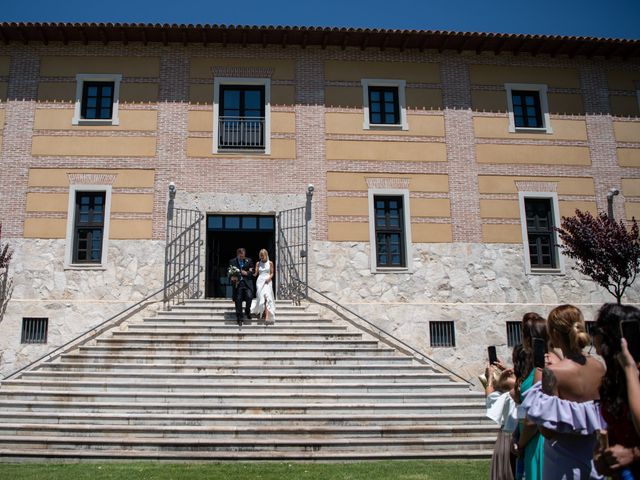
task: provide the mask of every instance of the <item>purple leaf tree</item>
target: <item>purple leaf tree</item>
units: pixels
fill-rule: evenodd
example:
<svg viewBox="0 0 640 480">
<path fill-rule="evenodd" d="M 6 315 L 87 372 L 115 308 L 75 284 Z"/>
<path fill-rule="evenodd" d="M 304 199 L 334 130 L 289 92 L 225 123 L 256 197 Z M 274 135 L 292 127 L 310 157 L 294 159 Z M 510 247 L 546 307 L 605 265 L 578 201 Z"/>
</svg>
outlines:
<svg viewBox="0 0 640 480">
<path fill-rule="evenodd" d="M 577 262 L 575 268 L 609 291 L 616 299 L 619 304 L 625 291 L 634 281 L 640 268 L 640 254 L 639 229 L 634 217 L 629 223 L 629 227 L 622 221 L 617 222 L 613 220 L 604 212 L 595 217 L 590 213 L 576 210 L 574 217 L 562 217 L 561 226 L 557 230 L 562 241 L 561 249 L 563 253 Z"/>
</svg>

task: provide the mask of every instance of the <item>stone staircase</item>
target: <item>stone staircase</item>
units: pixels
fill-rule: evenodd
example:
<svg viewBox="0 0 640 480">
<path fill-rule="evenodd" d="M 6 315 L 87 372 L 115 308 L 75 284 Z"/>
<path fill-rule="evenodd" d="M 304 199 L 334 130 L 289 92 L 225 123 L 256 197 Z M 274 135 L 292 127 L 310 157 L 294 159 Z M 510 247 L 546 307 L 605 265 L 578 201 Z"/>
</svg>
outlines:
<svg viewBox="0 0 640 480">
<path fill-rule="evenodd" d="M 76 350 L 0 384 L 0 458 L 66 458 L 212 460 L 236 459 L 297 460 L 333 460 L 399 458 L 485 458 L 491 454 L 497 430 L 484 416 L 484 396 L 438 371 L 386 346 L 349 325 L 325 319 L 307 308 L 279 301 L 277 325 L 265 326 L 255 319 L 238 328 L 231 302 L 218 300 L 195 300 L 103 334 Z"/>
</svg>

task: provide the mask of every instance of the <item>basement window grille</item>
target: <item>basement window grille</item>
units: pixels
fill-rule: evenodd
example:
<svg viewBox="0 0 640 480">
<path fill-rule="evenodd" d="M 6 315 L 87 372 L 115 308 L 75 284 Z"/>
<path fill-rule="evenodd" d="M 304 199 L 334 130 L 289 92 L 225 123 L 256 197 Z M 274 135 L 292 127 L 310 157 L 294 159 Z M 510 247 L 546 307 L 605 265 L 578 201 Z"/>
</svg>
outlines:
<svg viewBox="0 0 640 480">
<path fill-rule="evenodd" d="M 22 330 L 21 343 L 26 344 L 47 343 L 48 323 L 48 318 L 30 318 L 24 317 L 22 324 Z"/>
<path fill-rule="evenodd" d="M 430 338 L 430 343 L 431 347 L 455 347 L 455 330 L 453 321 L 433 321 L 429 322 Z"/>
<path fill-rule="evenodd" d="M 507 341 L 508 347 L 514 347 L 522 342 L 521 337 L 521 321 L 507 321 L 506 324 Z"/>
</svg>

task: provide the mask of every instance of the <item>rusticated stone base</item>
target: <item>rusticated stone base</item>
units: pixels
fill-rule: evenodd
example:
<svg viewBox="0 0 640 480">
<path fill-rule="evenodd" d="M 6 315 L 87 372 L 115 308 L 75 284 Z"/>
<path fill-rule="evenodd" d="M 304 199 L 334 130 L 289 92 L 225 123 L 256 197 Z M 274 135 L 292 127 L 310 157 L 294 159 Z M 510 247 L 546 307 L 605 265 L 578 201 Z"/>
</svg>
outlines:
<svg viewBox="0 0 640 480">
<path fill-rule="evenodd" d="M 314 242 L 310 263 L 310 285 L 468 379 L 473 379 L 484 370 L 487 345 L 497 345 L 500 358 L 510 359 L 511 352 L 507 345 L 506 321 L 519 321 L 524 313 L 534 311 L 544 316 L 554 307 L 563 303 L 575 304 L 582 309 L 587 320 L 591 320 L 602 303 L 615 301 L 614 297 L 572 268 L 573 263 L 567 259 L 566 275 L 525 275 L 522 245 L 497 244 L 413 244 L 413 273 L 371 273 L 369 244 L 353 242 Z M 455 348 L 430 348 L 429 321 L 455 321 Z M 625 294 L 625 303 L 640 303 L 640 287 L 636 285 Z"/>
</svg>

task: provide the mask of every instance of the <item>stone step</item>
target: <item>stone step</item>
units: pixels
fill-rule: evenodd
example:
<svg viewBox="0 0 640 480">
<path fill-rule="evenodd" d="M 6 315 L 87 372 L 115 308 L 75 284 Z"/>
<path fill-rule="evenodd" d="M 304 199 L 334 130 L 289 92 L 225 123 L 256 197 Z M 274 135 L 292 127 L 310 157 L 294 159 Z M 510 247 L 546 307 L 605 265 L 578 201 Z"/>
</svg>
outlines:
<svg viewBox="0 0 640 480">
<path fill-rule="evenodd" d="M 220 425 L 197 426 L 191 425 L 117 425 L 91 424 L 15 423 L 0 423 L 0 438 L 7 438 L 12 435 L 23 437 L 45 438 L 52 437 L 91 437 L 99 435 L 113 443 L 122 436 L 142 438 L 147 438 L 152 442 L 162 439 L 180 440 L 190 439 L 195 443 L 214 441 L 216 445 L 225 440 L 232 443 L 238 440 L 257 441 L 266 443 L 280 440 L 293 442 L 312 439 L 319 442 L 339 442 L 345 437 L 357 442 L 364 441 L 371 442 L 381 437 L 398 440 L 413 440 L 424 437 L 464 436 L 473 442 L 481 438 L 485 442 L 495 441 L 495 437 L 487 437 L 494 429 L 480 424 L 470 425 L 459 424 L 453 425 L 365 425 L 347 426 L 341 425 L 321 426 L 299 425 L 252 425 L 248 426 Z"/>
<path fill-rule="evenodd" d="M 70 371 L 37 370 L 27 371 L 22 374 L 21 379 L 42 380 L 62 379 L 75 380 L 98 380 L 130 379 L 135 382 L 147 380 L 192 381 L 200 382 L 204 385 L 212 385 L 244 382 L 260 382 L 291 383 L 300 385 L 316 383 L 341 383 L 358 382 L 362 383 L 383 382 L 394 384 L 400 384 L 408 382 L 431 382 L 434 378 L 434 373 L 441 375 L 430 369 L 424 369 L 411 373 L 335 373 L 330 372 L 320 373 L 309 372 L 304 374 L 264 373 L 259 374 L 230 372 L 225 373 L 215 372 L 182 372 L 132 371 L 112 371 L 108 372 L 94 371 L 76 372 Z M 449 381 L 448 383 L 464 391 L 469 391 L 468 385 Z M 443 381 L 446 377 L 441 377 Z"/>
<path fill-rule="evenodd" d="M 83 401 L 77 400 L 72 403 L 65 400 L 32 400 L 0 399 L 0 406 L 5 412 L 18 411 L 50 412 L 54 415 L 62 412 L 109 413 L 120 412 L 128 414 L 144 413 L 201 414 L 236 415 L 247 414 L 264 414 L 279 415 L 283 414 L 340 415 L 380 415 L 385 414 L 424 415 L 433 405 L 445 412 L 455 410 L 453 407 L 448 411 L 451 401 L 450 395 L 431 394 L 422 398 L 420 403 L 395 402 L 379 403 L 354 402 L 350 403 L 308 403 L 302 402 L 294 403 L 264 402 L 259 405 L 240 402 L 233 404 L 215 404 L 210 402 L 182 401 L 178 403 L 156 402 L 149 401 L 129 402 L 120 400 L 112 401 Z"/>
<path fill-rule="evenodd" d="M 225 366 L 258 364 L 266 365 L 312 366 L 331 365 L 346 366 L 375 365 L 380 364 L 411 365 L 415 363 L 411 357 L 391 356 L 335 356 L 331 357 L 315 356 L 297 356 L 291 355 L 281 356 L 271 355 L 259 356 L 255 355 L 249 356 L 220 355 L 214 354 L 184 355 L 169 355 L 150 352 L 143 354 L 130 354 L 118 351 L 113 353 L 71 354 L 64 354 L 60 359 L 61 363 L 70 362 L 82 362 L 90 364 L 97 363 L 115 363 L 119 362 L 134 363 L 142 363 L 160 365 L 170 363 Z"/>
<path fill-rule="evenodd" d="M 172 373 L 181 372 L 222 374 L 229 373 L 240 373 L 260 375 L 268 368 L 261 361 L 250 364 L 215 364 L 208 362 L 170 363 L 157 364 L 114 362 L 95 363 L 66 361 L 44 363 L 39 367 L 39 371 L 96 372 L 129 371 L 134 370 L 138 372 L 152 371 L 158 373 L 163 372 Z M 420 374 L 424 371 L 421 365 L 398 365 L 390 362 L 375 364 L 345 365 L 269 365 L 268 370 L 273 373 L 282 374 L 347 374 L 354 373 L 368 374 L 374 377 L 378 374 L 385 373 L 403 374 L 414 373 Z"/>
<path fill-rule="evenodd" d="M 270 346 L 259 346 L 243 348 L 235 347 L 222 347 L 214 349 L 203 347 L 138 346 L 140 345 L 128 346 L 121 345 L 118 341 L 111 345 L 92 345 L 79 347 L 79 352 L 91 354 L 118 352 L 126 353 L 131 352 L 153 354 L 196 356 L 203 354 L 214 354 L 227 355 L 234 358 L 256 357 L 265 358 L 269 355 L 273 358 L 280 356 L 294 355 L 298 358 L 312 357 L 325 358 L 356 358 L 364 356 L 371 358 L 386 357 L 394 357 L 400 355 L 397 351 L 390 348 L 303 348 L 280 348 L 276 349 Z"/>
<path fill-rule="evenodd" d="M 162 324 L 178 325 L 186 323 L 196 324 L 194 325 L 215 326 L 224 325 L 237 326 L 235 314 L 224 316 L 203 316 L 201 317 L 188 315 L 184 315 L 173 317 L 146 317 L 141 320 L 145 323 L 150 322 Z M 299 325 L 307 327 L 316 326 L 325 328 L 329 326 L 340 327 L 340 325 L 330 320 L 325 320 L 314 317 L 306 319 L 295 316 L 283 318 L 278 316 L 277 321 L 267 326 L 292 326 Z M 265 320 L 252 318 L 251 320 L 243 319 L 243 326 L 265 326 Z"/>
<path fill-rule="evenodd" d="M 195 309 L 187 309 L 157 312 L 156 316 L 144 318 L 161 318 L 165 319 L 169 318 L 173 319 L 188 318 L 222 318 L 233 317 L 235 320 L 235 310 L 226 308 L 224 309 Z M 276 312 L 276 319 L 282 318 L 285 319 L 298 318 L 302 320 L 306 319 L 323 322 L 331 322 L 331 320 L 325 319 L 321 319 L 317 313 L 312 312 L 300 309 L 278 309 Z"/>
<path fill-rule="evenodd" d="M 285 349 L 291 350 L 310 349 L 319 349 L 329 351 L 340 348 L 347 349 L 374 348 L 378 345 L 378 341 L 364 340 L 311 340 L 303 338 L 291 340 L 266 341 L 259 336 L 252 338 L 236 338 L 229 340 L 222 340 L 218 337 L 213 339 L 189 338 L 182 337 L 178 338 L 167 338 L 168 336 L 149 338 L 127 335 L 127 332 L 121 332 L 116 337 L 96 338 L 96 345 L 110 345 L 116 348 L 139 345 L 151 347 L 158 346 L 204 347 L 214 351 L 233 348 L 237 350 L 255 350 L 256 348 L 281 351 Z"/>
<path fill-rule="evenodd" d="M 314 332 L 286 330 L 282 331 L 272 330 L 268 327 L 265 331 L 251 327 L 245 328 L 237 326 L 233 329 L 223 332 L 209 331 L 195 332 L 190 329 L 177 329 L 170 332 L 148 328 L 137 328 L 133 330 L 112 332 L 113 338 L 134 338 L 144 336 L 145 339 L 152 340 L 159 337 L 165 340 L 177 340 L 197 338 L 201 340 L 232 341 L 258 340 L 264 343 L 282 341 L 290 342 L 300 340 L 312 341 L 357 340 L 362 339 L 362 333 L 357 333 L 337 330 L 329 332 L 316 333 Z"/>
<path fill-rule="evenodd" d="M 240 332 L 244 334 L 251 332 L 274 334 L 312 334 L 323 335 L 348 332 L 348 333 L 361 335 L 360 332 L 348 331 L 346 326 L 327 325 L 315 326 L 317 325 L 294 324 L 286 325 L 276 324 L 272 325 L 256 324 L 247 324 L 240 327 L 235 323 L 211 325 L 205 325 L 201 323 L 187 322 L 179 324 L 169 324 L 150 321 L 138 324 L 129 324 L 127 328 L 128 332 L 141 331 L 165 332 L 170 334 L 179 333 L 190 332 L 194 334 L 205 333 L 217 333 L 226 335 Z"/>
<path fill-rule="evenodd" d="M 0 445 L 6 449 L 23 448 L 28 445 L 30 449 L 80 449 L 105 450 L 115 447 L 126 450 L 154 452 L 170 449 L 177 452 L 181 451 L 236 452 L 247 450 L 254 452 L 259 451 L 292 452 L 309 450 L 340 453 L 347 449 L 352 452 L 357 451 L 365 452 L 374 449 L 387 452 L 395 452 L 410 448 L 421 449 L 456 450 L 473 447 L 484 450 L 492 447 L 496 436 L 467 436 L 462 440 L 454 435 L 448 436 L 408 437 L 363 437 L 317 438 L 310 436 L 268 438 L 242 438 L 205 436 L 205 438 L 136 436 L 108 436 L 96 434 L 92 436 L 80 436 L 24 435 L 0 435 Z"/>
<path fill-rule="evenodd" d="M 282 425 L 290 428 L 294 425 L 316 426 L 339 425 L 356 427 L 363 426 L 429 425 L 446 423 L 455 424 L 468 424 L 481 422 L 488 427 L 492 426 L 484 416 L 485 410 L 478 408 L 477 402 L 458 402 L 443 404 L 429 404 L 421 414 L 408 415 L 380 414 L 319 415 L 315 414 L 199 414 L 152 413 L 88 412 L 70 412 L 60 411 L 50 412 L 44 411 L 18 410 L 19 405 L 14 405 L 9 409 L 0 412 L 0 423 L 22 422 L 26 423 L 133 425 L 191 425 L 195 426 L 220 425 L 238 426 L 269 425 Z"/>
<path fill-rule="evenodd" d="M 256 392 L 269 393 L 274 392 L 341 393 L 368 392 L 372 393 L 379 392 L 408 393 L 417 394 L 434 388 L 439 389 L 443 383 L 448 388 L 449 383 L 444 379 L 436 377 L 439 381 L 412 383 L 391 383 L 387 382 L 373 383 L 310 383 L 306 384 L 275 382 L 235 382 L 231 383 L 211 382 L 213 383 L 161 380 L 154 381 L 144 380 L 135 381 L 127 380 L 116 380 L 110 381 L 98 380 L 94 381 L 84 380 L 73 381 L 69 380 L 8 380 L 3 383 L 3 391 L 10 392 L 39 389 L 43 390 L 95 392 L 126 391 L 175 392 L 200 392 L 205 387 L 215 387 L 217 392 L 234 392 L 247 393 Z"/>
</svg>

